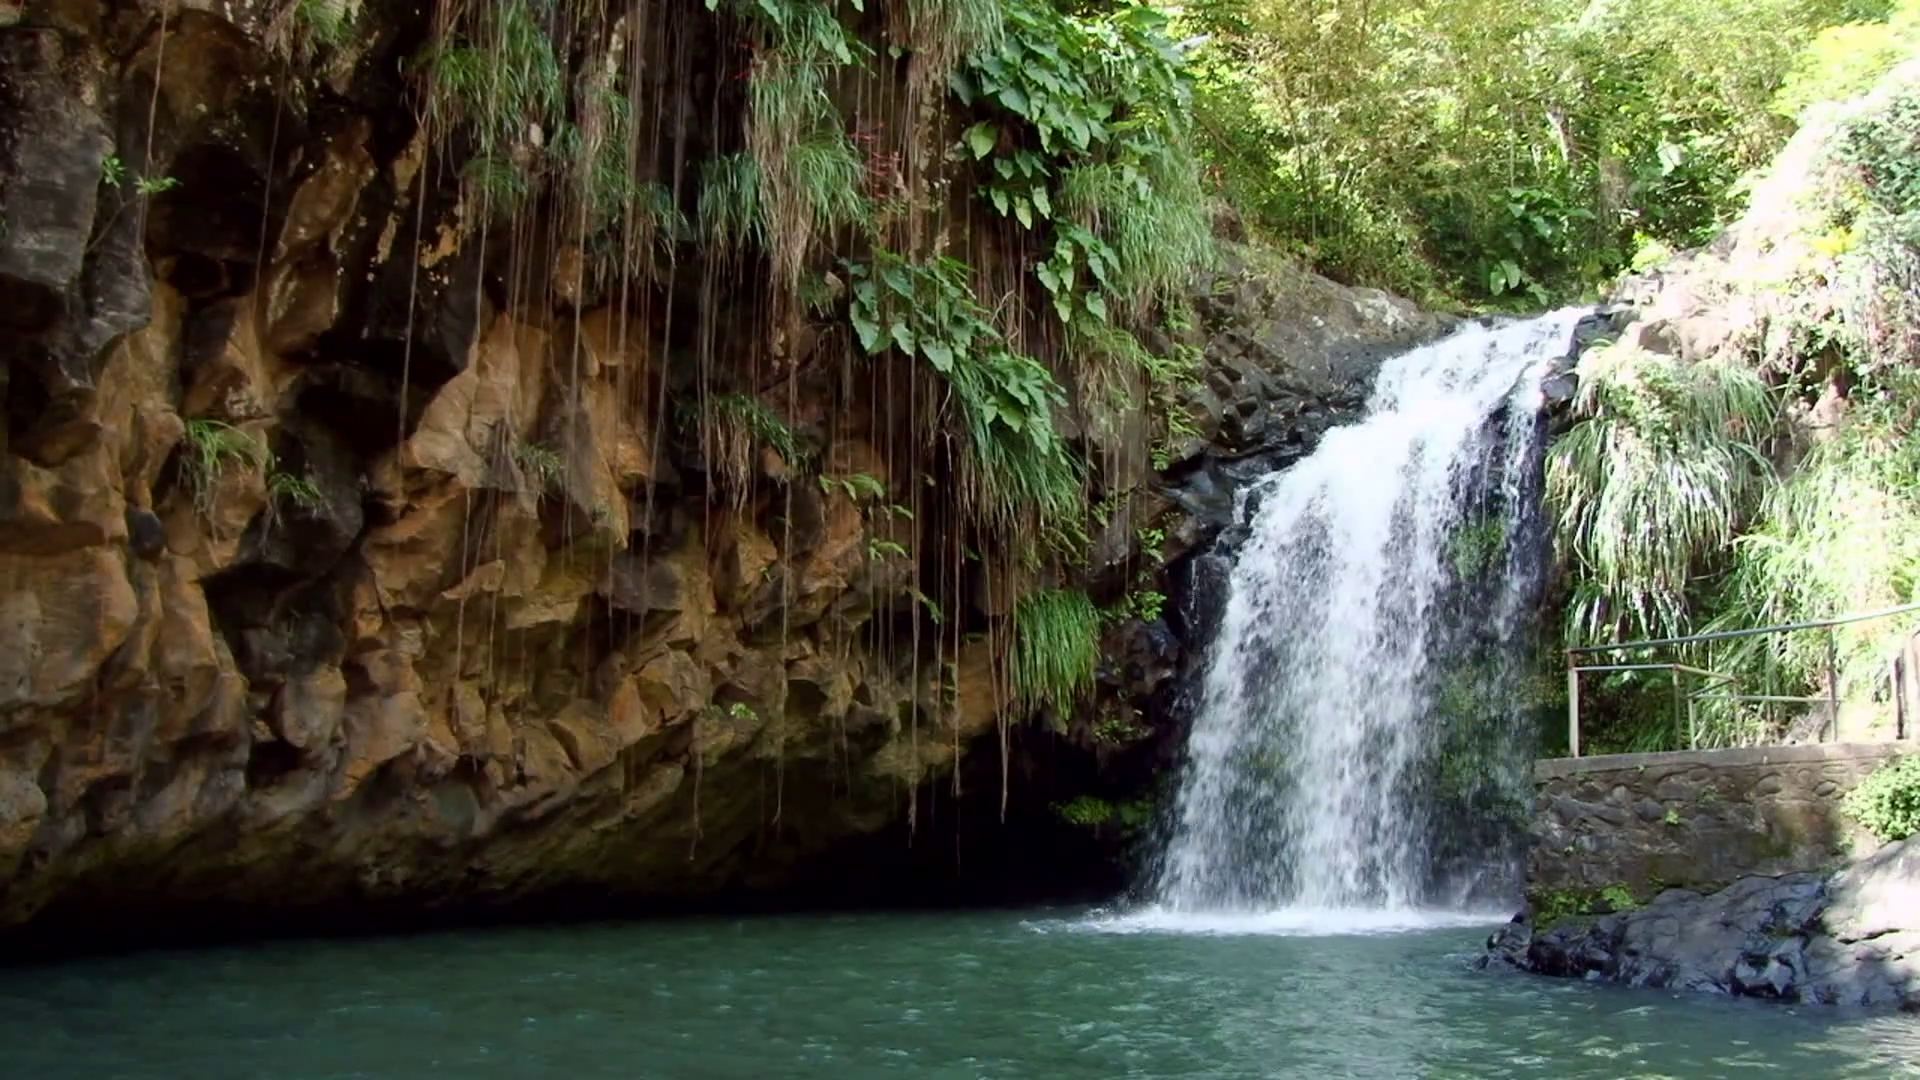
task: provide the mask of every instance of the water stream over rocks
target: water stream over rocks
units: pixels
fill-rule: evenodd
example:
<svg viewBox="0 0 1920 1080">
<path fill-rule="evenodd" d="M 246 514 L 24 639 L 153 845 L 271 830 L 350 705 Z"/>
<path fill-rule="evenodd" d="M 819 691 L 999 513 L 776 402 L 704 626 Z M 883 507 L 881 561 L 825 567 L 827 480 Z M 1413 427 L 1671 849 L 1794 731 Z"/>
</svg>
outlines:
<svg viewBox="0 0 1920 1080">
<path fill-rule="evenodd" d="M 1449 858 L 1448 836 L 1478 797 L 1473 787 L 1514 783 L 1531 756 L 1510 721 L 1512 695 L 1502 693 L 1537 585 L 1537 485 L 1542 375 L 1567 349 L 1582 311 L 1569 309 L 1530 320 L 1469 324 L 1442 340 L 1390 360 L 1378 375 L 1364 421 L 1330 431 L 1311 456 L 1251 486 L 1241 498 L 1247 533 L 1232 570 L 1229 596 L 1204 679 L 1171 834 L 1153 885 L 1158 915 L 1286 913 L 1332 926 L 1378 922 L 1378 914 L 1460 905 L 1485 892 L 1472 859 Z M 1468 768 L 1447 768 L 1464 755 Z"/>
</svg>

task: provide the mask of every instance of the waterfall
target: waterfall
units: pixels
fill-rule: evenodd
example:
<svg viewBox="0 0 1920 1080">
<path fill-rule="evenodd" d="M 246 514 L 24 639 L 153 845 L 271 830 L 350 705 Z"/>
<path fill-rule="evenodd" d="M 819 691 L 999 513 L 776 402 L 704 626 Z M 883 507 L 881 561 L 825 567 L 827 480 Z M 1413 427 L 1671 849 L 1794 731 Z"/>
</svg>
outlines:
<svg viewBox="0 0 1920 1080">
<path fill-rule="evenodd" d="M 1480 755 L 1529 763 L 1512 702 L 1516 651 L 1538 581 L 1538 552 L 1520 539 L 1537 533 L 1540 379 L 1551 360 L 1566 355 L 1579 310 L 1529 320 L 1467 325 L 1445 339 L 1392 359 L 1379 371 L 1364 420 L 1329 432 L 1311 456 L 1248 487 L 1239 510 L 1248 535 L 1235 557 L 1227 605 L 1207 664 L 1172 825 L 1153 886 L 1162 914 L 1309 912 L 1390 913 L 1458 902 L 1458 883 L 1436 881 L 1437 790 L 1445 790 L 1457 816 L 1474 814 L 1461 787 L 1499 782 L 1497 762 L 1472 760 Z M 1444 692 L 1455 729 L 1436 721 Z M 1460 721 L 1477 701 L 1481 717 Z"/>
</svg>

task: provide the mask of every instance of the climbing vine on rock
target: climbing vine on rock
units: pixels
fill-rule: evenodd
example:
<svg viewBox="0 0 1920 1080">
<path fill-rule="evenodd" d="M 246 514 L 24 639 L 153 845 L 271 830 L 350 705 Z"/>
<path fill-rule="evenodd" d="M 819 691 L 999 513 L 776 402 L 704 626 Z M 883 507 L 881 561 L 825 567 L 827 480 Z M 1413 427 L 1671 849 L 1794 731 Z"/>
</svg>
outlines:
<svg viewBox="0 0 1920 1080">
<path fill-rule="evenodd" d="M 1129 306 L 1149 303 L 1207 259 L 1210 237 L 1189 145 L 1189 83 L 1164 15 L 1148 7 L 1130 5 L 1098 17 L 1070 17 L 1044 5 L 1018 5 L 1009 11 L 1007 33 L 998 48 L 976 54 L 949 81 L 958 100 L 988 115 L 965 130 L 960 151 L 983 164 L 979 193 L 1003 217 L 1011 216 L 1024 230 L 1043 230 L 1050 221 L 1054 237 L 1037 272 L 1063 324 L 1110 318 L 1108 295 Z"/>
<path fill-rule="evenodd" d="M 966 447 L 959 460 L 962 507 L 972 519 L 1006 531 L 1025 520 L 1057 528 L 1082 515 L 1081 468 L 1053 425 L 1052 411 L 1065 405 L 1065 394 L 1046 367 L 1030 356 L 1012 350 L 970 294 L 967 266 L 949 257 L 913 264 L 896 254 L 880 250 L 871 261 L 847 264 L 853 283 L 849 318 L 863 350 L 872 355 L 893 351 L 925 361 L 951 388 L 953 407 L 944 411 Z"/>
</svg>

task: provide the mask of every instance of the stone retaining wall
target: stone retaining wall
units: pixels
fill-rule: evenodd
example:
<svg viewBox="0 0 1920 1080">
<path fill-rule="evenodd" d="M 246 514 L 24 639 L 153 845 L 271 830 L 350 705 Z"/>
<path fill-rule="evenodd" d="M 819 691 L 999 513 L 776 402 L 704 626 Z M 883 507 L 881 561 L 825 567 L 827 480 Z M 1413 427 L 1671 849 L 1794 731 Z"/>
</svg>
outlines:
<svg viewBox="0 0 1920 1080">
<path fill-rule="evenodd" d="M 1527 889 L 1537 907 L 1585 906 L 1622 886 L 1641 902 L 1669 887 L 1714 890 L 1747 875 L 1773 875 L 1830 869 L 1854 852 L 1858 829 L 1839 812 L 1840 799 L 1889 755 L 1920 747 L 1909 743 L 1831 744 L 1601 756 L 1537 761 L 1534 834 Z M 1872 850 L 1869 839 L 1858 850 Z"/>
</svg>

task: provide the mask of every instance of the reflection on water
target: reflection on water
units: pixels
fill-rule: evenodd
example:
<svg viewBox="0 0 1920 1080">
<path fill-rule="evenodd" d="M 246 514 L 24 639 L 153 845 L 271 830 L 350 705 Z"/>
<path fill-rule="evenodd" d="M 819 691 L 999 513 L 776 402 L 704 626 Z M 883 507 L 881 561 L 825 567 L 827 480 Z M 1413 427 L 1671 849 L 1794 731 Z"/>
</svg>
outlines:
<svg viewBox="0 0 1920 1080">
<path fill-rule="evenodd" d="M 782 918 L 479 931 L 360 941 L 304 942 L 163 953 L 0 971 L 0 1075 L 35 1078 L 610 1077 L 1024 1077 L 1551 1078 L 1920 1077 L 1920 1018 L 1849 1016 L 1476 972 L 1466 964 L 1487 929 L 1461 926 L 1304 937 L 1301 927 L 1210 927 L 1184 934 L 1133 921 L 1036 913 Z"/>
</svg>

